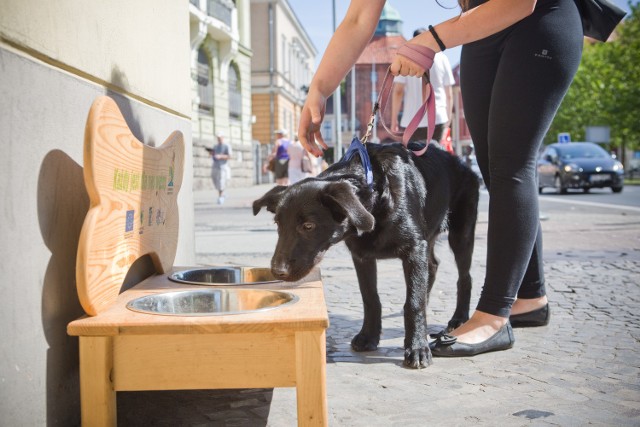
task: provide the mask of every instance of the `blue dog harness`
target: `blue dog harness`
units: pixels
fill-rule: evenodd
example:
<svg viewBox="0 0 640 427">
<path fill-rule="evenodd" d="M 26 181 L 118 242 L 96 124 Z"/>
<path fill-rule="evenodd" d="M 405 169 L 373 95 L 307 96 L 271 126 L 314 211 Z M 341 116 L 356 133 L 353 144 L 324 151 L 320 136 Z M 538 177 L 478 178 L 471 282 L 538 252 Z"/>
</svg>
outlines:
<svg viewBox="0 0 640 427">
<path fill-rule="evenodd" d="M 369 156 L 365 146 L 358 138 L 354 137 L 347 151 L 339 162 L 349 162 L 356 154 L 359 155 L 364 171 L 367 183 L 371 188 L 373 185 L 373 177 L 372 168 Z"/>
</svg>

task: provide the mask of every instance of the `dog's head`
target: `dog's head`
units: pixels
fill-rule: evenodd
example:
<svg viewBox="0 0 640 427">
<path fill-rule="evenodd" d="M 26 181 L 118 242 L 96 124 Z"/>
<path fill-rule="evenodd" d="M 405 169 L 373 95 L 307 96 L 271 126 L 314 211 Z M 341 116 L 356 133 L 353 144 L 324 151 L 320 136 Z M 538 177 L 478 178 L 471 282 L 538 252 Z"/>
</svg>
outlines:
<svg viewBox="0 0 640 427">
<path fill-rule="evenodd" d="M 271 262 L 271 269 L 274 276 L 286 281 L 296 281 L 308 274 L 314 266 L 318 264 L 329 247 L 339 242 L 351 231 L 359 234 L 373 230 L 375 223 L 374 218 L 366 209 L 356 195 L 356 188 L 347 181 L 330 182 L 322 180 L 308 179 L 290 186 L 279 186 L 275 187 L 253 203 L 253 212 L 255 216 L 264 207 L 275 215 L 274 219 L 278 227 L 278 241 Z"/>
</svg>

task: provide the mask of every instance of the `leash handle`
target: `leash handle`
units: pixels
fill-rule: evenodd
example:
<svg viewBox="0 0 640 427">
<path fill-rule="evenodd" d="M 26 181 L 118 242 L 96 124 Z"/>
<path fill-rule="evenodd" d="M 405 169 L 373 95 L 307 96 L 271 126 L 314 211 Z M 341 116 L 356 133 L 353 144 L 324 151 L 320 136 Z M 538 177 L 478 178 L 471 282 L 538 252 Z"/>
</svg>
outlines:
<svg viewBox="0 0 640 427">
<path fill-rule="evenodd" d="M 415 132 L 426 112 L 428 121 L 428 128 L 427 143 L 423 149 L 419 150 L 411 150 L 418 156 L 424 154 L 432 138 L 435 125 L 435 98 L 432 89 L 425 101 L 417 111 L 404 132 L 395 132 L 389 129 L 384 121 L 383 116 L 386 109 L 393 84 L 393 79 L 389 80 L 390 70 L 388 69 L 384 77 L 378 100 L 374 106 L 372 117 L 373 118 L 380 108 L 380 122 L 385 130 L 395 139 L 401 141 L 406 148 L 411 137 Z M 425 88 L 432 88 L 429 79 L 429 70 L 433 64 L 435 53 L 432 49 L 420 45 L 407 43 L 398 50 L 397 54 L 404 56 L 419 65 L 426 70 L 422 77 L 423 83 Z"/>
</svg>

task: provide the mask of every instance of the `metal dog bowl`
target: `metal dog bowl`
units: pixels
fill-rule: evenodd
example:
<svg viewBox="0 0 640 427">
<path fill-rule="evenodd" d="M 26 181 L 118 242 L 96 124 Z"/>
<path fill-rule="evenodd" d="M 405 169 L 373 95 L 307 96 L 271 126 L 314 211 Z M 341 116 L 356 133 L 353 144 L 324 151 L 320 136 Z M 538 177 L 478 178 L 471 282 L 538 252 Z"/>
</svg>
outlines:
<svg viewBox="0 0 640 427">
<path fill-rule="evenodd" d="M 154 294 L 138 298 L 129 302 L 126 307 L 133 311 L 150 314 L 184 316 L 204 316 L 237 314 L 257 312 L 274 309 L 297 302 L 299 298 L 292 294 L 285 292 L 255 289 L 206 289 L 201 290 L 191 290 Z"/>
<path fill-rule="evenodd" d="M 221 286 L 259 284 L 282 282 L 276 279 L 268 268 L 244 267 L 217 267 L 215 268 L 202 268 L 179 271 L 174 273 L 169 276 L 170 280 L 181 283 L 196 285 Z"/>
</svg>

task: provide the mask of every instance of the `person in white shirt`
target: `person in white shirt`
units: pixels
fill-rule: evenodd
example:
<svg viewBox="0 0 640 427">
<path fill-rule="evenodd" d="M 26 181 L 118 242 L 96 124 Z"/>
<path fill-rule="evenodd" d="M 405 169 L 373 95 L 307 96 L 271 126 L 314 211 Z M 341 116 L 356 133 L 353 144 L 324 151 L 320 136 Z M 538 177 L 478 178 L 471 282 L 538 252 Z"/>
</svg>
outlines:
<svg viewBox="0 0 640 427">
<path fill-rule="evenodd" d="M 430 81 L 434 92 L 436 109 L 436 115 L 435 126 L 432 139 L 439 143 L 442 139 L 445 131 L 449 127 L 452 116 L 453 100 L 452 87 L 455 83 L 450 63 L 445 54 L 438 52 L 434 58 L 434 63 L 430 71 Z M 422 79 L 417 77 L 405 76 L 396 76 L 394 80 L 394 86 L 392 94 L 392 107 L 391 130 L 395 132 L 402 131 L 407 127 L 417 111 L 424 102 L 428 93 L 424 93 Z M 412 141 L 421 142 L 426 142 L 428 126 L 426 114 L 412 137 Z M 426 30 L 422 28 L 414 31 L 414 38 Z M 402 112 L 399 124 L 398 117 L 402 105 Z"/>
<path fill-rule="evenodd" d="M 304 170 L 311 167 L 311 161 L 306 151 L 299 141 L 297 137 L 295 137 L 293 142 L 287 147 L 287 152 L 289 156 L 288 169 L 289 184 L 293 184 L 310 176 L 310 170 Z"/>
</svg>

